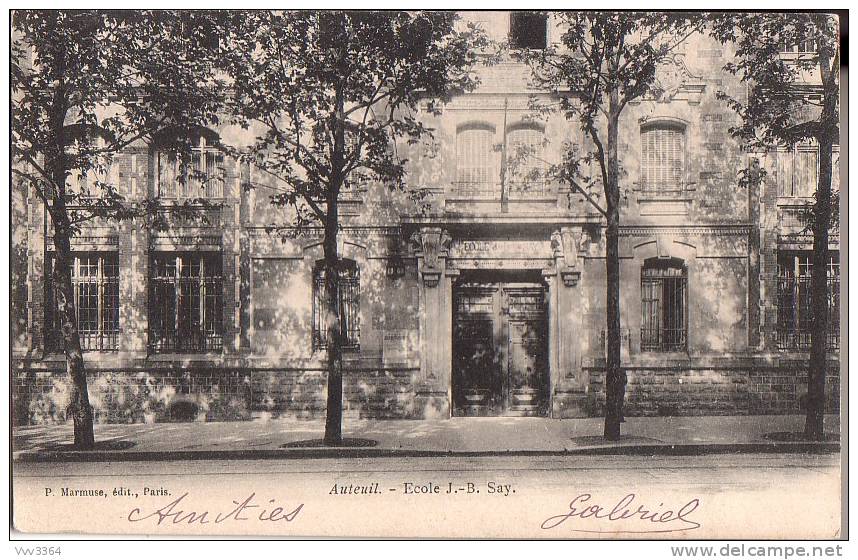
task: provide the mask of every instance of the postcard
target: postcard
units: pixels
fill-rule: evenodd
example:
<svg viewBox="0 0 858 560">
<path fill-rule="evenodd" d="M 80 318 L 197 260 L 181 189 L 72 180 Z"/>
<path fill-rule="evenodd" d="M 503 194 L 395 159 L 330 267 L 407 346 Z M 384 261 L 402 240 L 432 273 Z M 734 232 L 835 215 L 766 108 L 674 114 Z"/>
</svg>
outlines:
<svg viewBox="0 0 858 560">
<path fill-rule="evenodd" d="M 846 539 L 841 422 L 845 422 L 840 327 L 847 310 L 840 280 L 841 174 L 840 51 L 845 12 L 169 10 L 18 10 L 11 12 L 11 250 L 10 254 L 12 507 L 15 534 L 464 539 Z"/>
</svg>

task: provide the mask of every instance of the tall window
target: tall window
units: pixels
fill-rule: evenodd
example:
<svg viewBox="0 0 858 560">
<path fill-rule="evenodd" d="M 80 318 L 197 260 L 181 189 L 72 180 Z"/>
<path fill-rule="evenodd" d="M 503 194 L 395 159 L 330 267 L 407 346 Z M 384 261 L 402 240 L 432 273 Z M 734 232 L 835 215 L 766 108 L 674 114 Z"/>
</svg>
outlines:
<svg viewBox="0 0 858 560">
<path fill-rule="evenodd" d="M 224 197 L 224 179 L 225 173 L 223 153 L 204 136 L 200 136 L 192 149 L 189 161 L 183 161 L 174 154 L 164 151 L 158 151 L 156 160 L 158 183 L 158 192 L 160 197 L 166 199 L 178 199 L 199 198 L 216 199 Z"/>
<path fill-rule="evenodd" d="M 641 304 L 642 312 L 641 335 L 641 349 L 652 351 L 678 351 L 685 350 L 687 346 L 687 270 L 681 259 L 661 259 L 655 258 L 646 260 L 641 273 Z"/>
<path fill-rule="evenodd" d="M 340 265 L 338 309 L 341 320 L 341 332 L 343 343 L 343 349 L 358 349 L 360 334 L 359 318 L 360 306 L 360 281 L 359 270 L 354 260 L 342 259 Z M 313 270 L 313 350 L 327 348 L 328 342 L 328 335 L 325 323 L 325 312 L 326 308 L 324 296 L 326 292 L 324 261 L 319 260 Z"/>
<path fill-rule="evenodd" d="M 684 130 L 681 126 L 666 124 L 656 124 L 642 128 L 641 133 L 642 157 L 641 181 L 642 191 L 658 194 L 677 194 L 682 192 L 684 188 L 685 150 L 685 137 Z"/>
<path fill-rule="evenodd" d="M 507 181 L 511 195 L 542 193 L 545 189 L 545 166 L 543 154 L 544 142 L 544 131 L 535 125 L 525 125 L 509 129 L 507 136 Z"/>
<path fill-rule="evenodd" d="M 499 195 L 499 156 L 493 146 L 495 134 L 495 128 L 485 124 L 472 124 L 460 128 L 457 132 L 456 145 L 456 185 L 458 193 L 467 196 L 486 196 Z"/>
<path fill-rule="evenodd" d="M 816 191 L 818 182 L 818 147 L 810 145 L 800 145 L 790 150 L 781 150 L 777 152 L 778 189 L 780 197 L 812 197 Z M 833 172 L 839 171 L 835 164 Z"/>
<path fill-rule="evenodd" d="M 778 345 L 780 349 L 808 350 L 810 346 L 813 310 L 811 296 L 812 251 L 786 251 L 778 254 L 778 286 L 777 299 L 778 303 L 777 336 Z M 839 253 L 830 254 L 828 269 L 828 303 L 827 310 L 829 322 L 829 330 L 827 340 L 828 347 L 834 349 L 839 348 L 840 285 L 839 276 Z"/>
<path fill-rule="evenodd" d="M 157 352 L 201 352 L 221 350 L 223 342 L 222 263 L 220 253 L 156 253 L 152 260 L 150 303 L 150 347 Z"/>
<path fill-rule="evenodd" d="M 513 49 L 545 49 L 547 45 L 547 19 L 546 15 L 535 12 L 520 11 L 510 13 L 510 44 Z"/>
<path fill-rule="evenodd" d="M 119 350 L 119 275 L 118 258 L 115 252 L 107 253 L 86 253 L 74 255 L 72 267 L 72 282 L 75 311 L 82 350 L 97 351 L 106 351 Z M 62 349 L 62 338 L 61 327 L 55 298 L 52 272 L 54 265 L 54 258 L 51 253 L 48 258 L 46 287 L 49 313 L 48 328 L 48 345 L 53 349 Z"/>
</svg>

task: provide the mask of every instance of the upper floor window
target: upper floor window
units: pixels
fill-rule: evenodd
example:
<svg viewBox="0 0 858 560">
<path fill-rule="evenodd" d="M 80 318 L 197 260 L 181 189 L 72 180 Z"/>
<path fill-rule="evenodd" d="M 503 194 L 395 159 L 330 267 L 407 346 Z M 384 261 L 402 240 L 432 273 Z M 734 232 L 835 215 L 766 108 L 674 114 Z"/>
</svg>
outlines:
<svg viewBox="0 0 858 560">
<path fill-rule="evenodd" d="M 117 252 L 102 252 L 100 253 L 81 253 L 73 255 L 71 274 L 72 278 L 73 298 L 81 349 L 91 351 L 119 350 L 119 269 Z M 48 327 L 48 347 L 57 350 L 62 349 L 62 327 L 57 308 L 52 275 L 54 264 L 53 253 L 48 258 L 46 285 L 48 303 L 47 308 L 49 315 L 46 323 Z"/>
<path fill-rule="evenodd" d="M 813 310 L 811 292 L 812 251 L 784 251 L 778 253 L 778 279 L 777 302 L 778 306 L 777 325 L 777 346 L 782 349 L 805 350 L 810 349 Z M 839 348 L 839 318 L 840 312 L 839 253 L 835 252 L 830 255 L 827 273 L 828 283 L 828 311 L 829 326 L 827 340 L 827 346 L 832 349 Z"/>
<path fill-rule="evenodd" d="M 777 164 L 777 173 L 778 195 L 782 197 L 794 198 L 813 197 L 818 187 L 819 161 L 819 155 L 818 146 L 810 144 L 800 144 L 791 149 L 779 149 L 776 154 Z M 832 152 L 832 189 L 836 192 L 839 188 L 839 146 L 834 146 Z"/>
<path fill-rule="evenodd" d="M 509 36 L 510 44 L 513 49 L 545 49 L 547 45 L 547 15 L 536 12 L 520 11 L 510 13 L 510 31 Z"/>
<path fill-rule="evenodd" d="M 340 259 L 339 282 L 338 312 L 340 319 L 342 350 L 355 350 L 359 348 L 360 330 L 359 316 L 360 312 L 360 278 L 359 269 L 355 261 L 348 259 Z M 324 260 L 316 262 L 313 272 L 313 350 L 324 349 L 328 347 L 328 335 L 325 318 L 326 308 L 324 294 L 326 293 Z"/>
<path fill-rule="evenodd" d="M 456 175 L 455 184 L 459 194 L 471 196 L 491 196 L 499 193 L 499 153 L 494 148 L 495 128 L 488 124 L 476 123 L 460 127 L 457 131 L 456 144 Z"/>
<path fill-rule="evenodd" d="M 684 189 L 685 149 L 685 132 L 682 126 L 665 123 L 657 123 L 649 126 L 642 127 L 641 134 L 642 155 L 641 160 L 641 187 L 643 191 L 658 194 L 680 194 Z"/>
<path fill-rule="evenodd" d="M 164 253 L 155 253 L 151 262 L 150 305 L 150 347 L 157 352 L 200 352 L 221 350 L 223 345 L 222 258 L 219 253 Z"/>
<path fill-rule="evenodd" d="M 806 39 L 794 45 L 789 45 L 783 42 L 780 46 L 780 53 L 797 54 L 803 54 L 816 53 L 817 49 L 816 42 L 812 39 Z"/>
<path fill-rule="evenodd" d="M 541 193 L 545 190 L 546 180 L 545 174 L 546 168 L 544 157 L 544 133 L 542 128 L 535 125 L 527 124 L 510 128 L 507 135 L 507 182 L 511 195 Z"/>
<path fill-rule="evenodd" d="M 190 161 L 184 161 L 175 154 L 163 150 L 157 152 L 156 170 L 158 185 L 158 195 L 165 199 L 190 199 L 197 198 L 216 199 L 223 198 L 225 173 L 223 152 L 215 145 L 210 137 L 201 134 L 192 147 Z"/>
<path fill-rule="evenodd" d="M 673 258 L 669 259 L 652 258 L 646 260 L 641 272 L 641 307 L 642 311 L 641 332 L 641 349 L 652 351 L 678 351 L 685 350 L 687 346 L 687 270 L 682 260 Z"/>
<path fill-rule="evenodd" d="M 119 167 L 115 160 L 108 152 L 107 143 L 103 136 L 95 134 L 74 140 L 68 150 L 68 155 L 74 167 L 67 178 L 67 193 L 83 199 L 92 199 L 101 198 L 105 193 L 106 186 L 119 192 Z"/>
</svg>

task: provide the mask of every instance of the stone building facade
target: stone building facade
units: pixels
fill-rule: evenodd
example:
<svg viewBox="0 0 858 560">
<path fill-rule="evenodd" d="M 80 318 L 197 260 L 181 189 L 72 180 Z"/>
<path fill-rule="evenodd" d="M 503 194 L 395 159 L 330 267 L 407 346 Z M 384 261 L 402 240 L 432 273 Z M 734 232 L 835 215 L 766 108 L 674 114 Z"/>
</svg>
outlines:
<svg viewBox="0 0 858 560">
<path fill-rule="evenodd" d="M 585 196 L 544 177 L 544 167 L 558 161 L 565 143 L 589 147 L 577 124 L 557 115 L 535 119 L 530 97 L 550 103 L 553 97 L 530 88 L 526 66 L 509 59 L 481 70 L 481 87 L 448 103 L 439 117 L 420 114 L 435 131 L 434 142 L 396 147 L 409 155 L 408 192 L 397 193 L 375 184 L 346 193 L 341 201 L 343 277 L 349 347 L 345 353 L 345 417 L 400 418 L 525 415 L 566 418 L 601 414 L 604 400 L 605 258 L 603 220 Z M 812 145 L 758 154 L 769 173 L 760 189 L 739 188 L 736 174 L 749 157 L 727 131 L 736 118 L 715 92 L 742 95 L 742 86 L 723 69 L 730 50 L 704 36 L 693 36 L 663 63 L 655 92 L 624 110 L 619 149 L 624 170 L 621 230 L 622 363 L 627 375 L 626 415 L 799 413 L 806 388 L 810 240 L 797 217 L 815 189 L 816 156 Z M 76 294 L 92 404 L 99 422 L 244 419 L 280 415 L 311 417 L 325 414 L 324 337 L 319 328 L 318 262 L 322 257 L 320 230 L 288 228 L 289 220 L 267 198 L 279 190 L 275 180 L 218 152 L 217 141 L 240 146 L 253 141 L 254 132 L 226 127 L 201 133 L 193 164 L 216 173 L 203 192 L 220 207 L 208 211 L 205 223 L 172 216 L 169 231 L 153 231 L 138 223 L 91 223 L 74 241 Z M 13 191 L 12 322 L 14 419 L 18 425 L 65 420 L 69 384 L 54 333 L 48 275 L 51 259 L 48 217 L 36 196 L 19 188 Z M 116 156 L 110 172 L 126 198 L 141 199 L 157 194 L 177 201 L 188 195 L 172 162 L 154 146 L 141 143 Z M 466 13 L 498 38 L 531 24 L 505 12 Z M 828 385 L 830 412 L 839 411 L 839 331 L 833 324 Z M 839 268 L 835 235 L 831 276 L 833 319 L 839 315 Z M 550 23 L 526 41 L 555 42 L 558 30 Z"/>
</svg>

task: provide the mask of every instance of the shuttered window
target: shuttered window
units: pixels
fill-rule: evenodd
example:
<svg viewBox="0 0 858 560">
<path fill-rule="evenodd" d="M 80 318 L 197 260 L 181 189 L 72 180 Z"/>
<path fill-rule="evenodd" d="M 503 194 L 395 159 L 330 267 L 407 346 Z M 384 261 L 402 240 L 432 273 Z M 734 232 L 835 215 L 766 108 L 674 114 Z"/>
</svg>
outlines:
<svg viewBox="0 0 858 560">
<path fill-rule="evenodd" d="M 499 155 L 493 148 L 495 133 L 495 129 L 488 125 L 476 124 L 460 128 L 457 133 L 456 144 L 456 190 L 460 195 L 481 197 L 499 194 Z"/>
<path fill-rule="evenodd" d="M 208 142 L 202 135 L 192 150 L 189 163 L 185 164 L 175 154 L 164 151 L 157 152 L 157 160 L 158 192 L 160 197 L 166 199 L 184 199 L 195 198 L 216 199 L 223 198 L 225 173 L 223 153 Z"/>
<path fill-rule="evenodd" d="M 543 192 L 545 187 L 545 167 L 543 154 L 544 140 L 544 132 L 537 126 L 520 126 L 509 131 L 507 137 L 507 182 L 511 196 L 530 194 L 538 194 Z"/>
<path fill-rule="evenodd" d="M 641 133 L 642 151 L 642 191 L 665 194 L 680 193 L 684 187 L 684 131 L 681 127 L 666 125 L 657 125 L 644 128 Z"/>
<path fill-rule="evenodd" d="M 777 155 L 777 162 L 779 195 L 783 197 L 812 197 L 817 188 L 818 178 L 818 148 L 814 146 L 801 145 L 792 150 L 778 150 Z"/>
<path fill-rule="evenodd" d="M 98 199 L 104 196 L 108 188 L 115 190 L 119 195 L 123 194 L 121 187 L 119 173 L 119 167 L 116 156 L 111 157 L 107 154 L 106 143 L 103 137 L 98 136 L 74 144 L 69 154 L 73 161 L 77 158 L 88 160 L 93 166 L 87 170 L 72 169 L 67 179 L 67 193 L 75 195 L 84 200 L 89 199 Z M 89 153 L 88 157 L 82 155 Z"/>
</svg>

